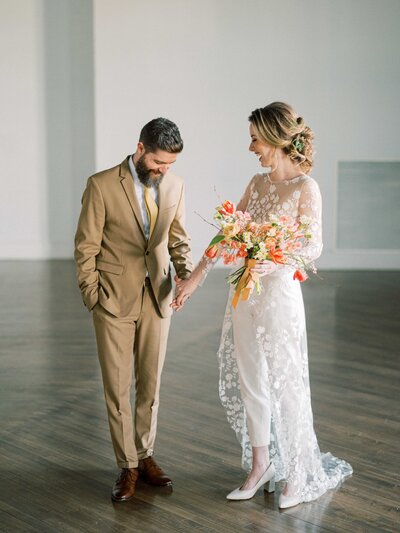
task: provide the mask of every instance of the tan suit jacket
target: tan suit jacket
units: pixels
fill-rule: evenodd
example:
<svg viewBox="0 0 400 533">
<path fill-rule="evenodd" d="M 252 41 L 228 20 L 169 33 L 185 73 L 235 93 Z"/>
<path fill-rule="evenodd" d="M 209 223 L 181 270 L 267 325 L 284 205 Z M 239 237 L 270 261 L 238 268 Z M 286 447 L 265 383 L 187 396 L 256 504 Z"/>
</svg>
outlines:
<svg viewBox="0 0 400 533">
<path fill-rule="evenodd" d="M 127 157 L 119 166 L 97 173 L 89 178 L 82 200 L 82 208 L 75 238 L 75 256 L 78 280 L 84 303 L 90 311 L 99 302 L 107 311 L 118 317 L 137 315 L 140 311 L 143 286 L 147 271 L 151 282 L 159 312 L 163 318 L 170 316 L 173 312 L 169 306 L 172 300 L 171 259 L 178 276 L 183 279 L 189 276 L 193 268 L 191 257 L 190 240 L 184 226 L 185 208 L 183 180 L 171 173 L 166 174 L 159 187 L 159 212 L 155 227 L 149 242 L 145 236 L 140 209 L 128 163 Z"/>
</svg>

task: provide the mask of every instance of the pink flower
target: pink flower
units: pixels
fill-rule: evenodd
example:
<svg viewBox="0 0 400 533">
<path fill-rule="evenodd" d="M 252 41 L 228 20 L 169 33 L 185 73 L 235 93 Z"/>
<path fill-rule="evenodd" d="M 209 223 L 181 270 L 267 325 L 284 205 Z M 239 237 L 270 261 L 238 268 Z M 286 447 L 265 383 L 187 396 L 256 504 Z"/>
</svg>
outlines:
<svg viewBox="0 0 400 533">
<path fill-rule="evenodd" d="M 239 210 L 234 213 L 241 222 L 246 222 L 252 219 L 250 213 L 246 212 L 243 212 Z"/>
</svg>

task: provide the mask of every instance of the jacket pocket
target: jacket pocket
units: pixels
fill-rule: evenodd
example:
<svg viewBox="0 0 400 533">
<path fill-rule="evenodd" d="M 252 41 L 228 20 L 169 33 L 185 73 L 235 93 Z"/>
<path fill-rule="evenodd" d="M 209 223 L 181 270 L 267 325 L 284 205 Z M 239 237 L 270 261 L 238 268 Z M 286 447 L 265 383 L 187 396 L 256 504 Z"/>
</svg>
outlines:
<svg viewBox="0 0 400 533">
<path fill-rule="evenodd" d="M 97 260 L 96 263 L 96 268 L 97 270 L 118 275 L 122 274 L 124 267 L 123 265 L 111 263 L 101 260 Z"/>
</svg>

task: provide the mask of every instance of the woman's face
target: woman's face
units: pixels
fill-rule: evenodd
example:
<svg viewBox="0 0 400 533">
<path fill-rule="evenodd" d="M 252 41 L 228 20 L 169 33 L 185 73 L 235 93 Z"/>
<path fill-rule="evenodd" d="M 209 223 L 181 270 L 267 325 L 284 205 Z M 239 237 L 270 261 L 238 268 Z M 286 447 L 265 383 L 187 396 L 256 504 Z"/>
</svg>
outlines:
<svg viewBox="0 0 400 533">
<path fill-rule="evenodd" d="M 273 157 L 276 151 L 276 148 L 266 143 L 260 139 L 256 129 L 254 128 L 253 124 L 250 124 L 250 134 L 251 140 L 249 148 L 250 151 L 255 153 L 259 160 L 262 167 L 273 167 Z"/>
</svg>

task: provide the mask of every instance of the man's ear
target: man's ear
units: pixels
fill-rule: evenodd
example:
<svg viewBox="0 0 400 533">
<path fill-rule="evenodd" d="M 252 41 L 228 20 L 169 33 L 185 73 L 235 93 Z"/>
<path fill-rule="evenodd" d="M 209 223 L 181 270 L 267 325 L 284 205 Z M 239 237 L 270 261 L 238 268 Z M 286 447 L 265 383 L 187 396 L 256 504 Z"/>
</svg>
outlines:
<svg viewBox="0 0 400 533">
<path fill-rule="evenodd" d="M 143 143 L 139 141 L 137 145 L 137 152 L 139 156 L 143 155 L 145 152 L 146 151 Z"/>
</svg>

